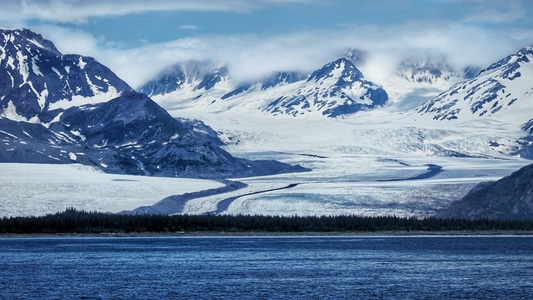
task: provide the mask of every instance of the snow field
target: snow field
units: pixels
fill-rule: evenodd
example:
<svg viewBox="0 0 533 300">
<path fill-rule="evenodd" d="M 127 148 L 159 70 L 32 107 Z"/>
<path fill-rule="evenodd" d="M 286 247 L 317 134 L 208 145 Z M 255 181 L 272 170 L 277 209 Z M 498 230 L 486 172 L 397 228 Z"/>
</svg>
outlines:
<svg viewBox="0 0 533 300">
<path fill-rule="evenodd" d="M 130 210 L 145 205 L 151 205 L 168 196 L 224 186 L 219 182 L 207 180 L 137 176 L 106 174 L 89 166 L 75 165 L 19 164 L 13 163 L 0 163 L 0 193 L 2 197 L 0 204 L 0 217 L 43 215 L 62 211 L 69 207 L 90 211 L 109 212 L 115 213 L 125 210 Z"/>
</svg>

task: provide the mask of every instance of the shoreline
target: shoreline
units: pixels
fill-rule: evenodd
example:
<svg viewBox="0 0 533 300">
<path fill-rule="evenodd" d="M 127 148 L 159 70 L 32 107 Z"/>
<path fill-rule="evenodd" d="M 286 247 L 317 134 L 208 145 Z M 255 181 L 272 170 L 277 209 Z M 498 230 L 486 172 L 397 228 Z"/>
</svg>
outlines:
<svg viewBox="0 0 533 300">
<path fill-rule="evenodd" d="M 533 237 L 533 231 L 505 230 L 483 231 L 472 231 L 464 230 L 462 231 L 405 231 L 345 232 L 256 232 L 252 231 L 248 232 L 205 232 L 201 231 L 195 232 L 144 232 L 122 233 L 20 233 L 4 233 L 0 234 L 0 239 L 33 238 L 37 239 L 52 238 L 154 238 L 207 237 L 226 237 L 230 238 L 235 237 L 311 237 L 403 237 L 496 237 L 511 236 L 516 237 L 520 236 L 527 237 Z"/>
</svg>

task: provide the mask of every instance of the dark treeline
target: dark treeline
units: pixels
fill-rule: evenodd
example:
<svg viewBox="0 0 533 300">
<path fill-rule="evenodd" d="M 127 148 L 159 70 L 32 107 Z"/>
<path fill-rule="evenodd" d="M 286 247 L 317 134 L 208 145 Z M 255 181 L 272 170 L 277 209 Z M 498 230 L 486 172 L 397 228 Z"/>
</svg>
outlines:
<svg viewBox="0 0 533 300">
<path fill-rule="evenodd" d="M 277 216 L 245 215 L 177 215 L 173 216 L 151 215 L 120 215 L 80 211 L 72 208 L 60 213 L 37 217 L 5 217 L 0 220 L 0 233 L 109 233 L 161 233 L 184 232 L 343 232 L 420 231 L 432 232 L 447 231 L 485 231 L 500 230 L 533 231 L 533 221 L 500 221 L 484 219 L 478 220 L 426 218 L 422 219 L 391 216 L 370 217 L 352 216 L 291 216 L 287 217 Z"/>
</svg>

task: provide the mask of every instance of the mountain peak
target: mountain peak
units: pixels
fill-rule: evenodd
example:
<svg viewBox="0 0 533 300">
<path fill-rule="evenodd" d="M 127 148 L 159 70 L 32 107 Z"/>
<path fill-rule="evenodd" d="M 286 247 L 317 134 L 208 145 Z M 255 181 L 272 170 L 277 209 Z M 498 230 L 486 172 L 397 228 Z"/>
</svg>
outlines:
<svg viewBox="0 0 533 300">
<path fill-rule="evenodd" d="M 41 34 L 35 33 L 29 29 L 25 28 L 23 29 L 0 29 L 0 33 L 2 34 L 3 43 L 4 45 L 9 42 L 12 43 L 23 45 L 30 43 L 40 48 L 49 50 L 55 52 L 59 52 L 55 46 L 52 42 L 43 38 Z"/>
<path fill-rule="evenodd" d="M 315 71 L 311 74 L 307 81 L 316 81 L 326 78 L 336 78 L 339 80 L 336 82 L 340 84 L 345 83 L 351 83 L 357 81 L 362 80 L 364 77 L 361 71 L 347 58 L 342 57 L 338 59 L 323 66 L 322 68 Z"/>
<path fill-rule="evenodd" d="M 0 115 L 4 117 L 25 120 L 35 119 L 39 122 L 49 122 L 59 113 L 70 106 L 105 101 L 118 96 L 123 92 L 132 90 L 125 82 L 120 79 L 110 70 L 92 58 L 78 55 L 64 55 L 60 53 L 51 41 L 45 39 L 40 35 L 27 29 L 21 30 L 0 30 L 0 95 Z"/>
<path fill-rule="evenodd" d="M 323 116 L 334 117 L 355 113 L 362 110 L 372 109 L 385 103 L 388 99 L 387 93 L 379 86 L 369 81 L 365 80 L 361 71 L 352 63 L 350 59 L 343 57 L 327 64 L 312 73 L 306 81 L 293 93 L 284 95 L 267 105 L 263 110 L 275 114 L 285 114 L 294 116 L 311 113 L 318 113 Z"/>
</svg>

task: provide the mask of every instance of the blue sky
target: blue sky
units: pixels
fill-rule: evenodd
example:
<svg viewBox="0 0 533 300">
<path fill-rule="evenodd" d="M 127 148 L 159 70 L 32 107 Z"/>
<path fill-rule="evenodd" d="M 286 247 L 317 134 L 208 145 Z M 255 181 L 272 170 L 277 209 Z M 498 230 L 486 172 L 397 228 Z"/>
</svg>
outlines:
<svg viewBox="0 0 533 300">
<path fill-rule="evenodd" d="M 236 78 L 259 76 L 279 69 L 311 70 L 335 58 L 348 48 L 359 48 L 373 54 L 373 61 L 381 68 L 391 67 L 403 56 L 419 52 L 431 52 L 448 57 L 452 64 L 463 65 L 474 63 L 484 66 L 533 42 L 533 1 L 527 0 L 272 0 L 153 0 L 149 1 L 139 0 L 28 0 L 14 1 L 1 1 L 0 26 L 6 28 L 29 27 L 54 42 L 62 52 L 90 55 L 112 68 L 116 73 L 135 87 L 167 65 L 187 59 L 208 59 L 228 63 Z"/>
</svg>

